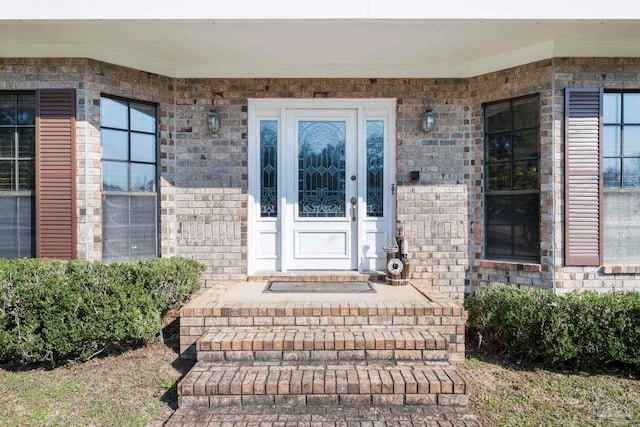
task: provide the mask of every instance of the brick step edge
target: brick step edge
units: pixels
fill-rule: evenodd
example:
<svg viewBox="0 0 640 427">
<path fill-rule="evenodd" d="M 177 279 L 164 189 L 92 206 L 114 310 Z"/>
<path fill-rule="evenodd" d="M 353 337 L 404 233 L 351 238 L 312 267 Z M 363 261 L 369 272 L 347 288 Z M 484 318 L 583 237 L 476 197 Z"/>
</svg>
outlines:
<svg viewBox="0 0 640 427">
<path fill-rule="evenodd" d="M 203 396 L 178 396 L 178 403 L 181 408 L 198 407 L 254 406 L 295 407 L 337 405 L 345 406 L 382 405 L 395 405 L 399 406 L 410 405 L 431 405 L 461 407 L 468 407 L 468 396 L 464 394 L 336 394 L 332 395 L 326 394 L 308 394 L 306 395 L 225 395 Z"/>
<path fill-rule="evenodd" d="M 455 303 L 437 303 L 425 301 L 421 302 L 402 303 L 394 302 L 325 302 L 313 303 L 293 302 L 283 303 L 245 304 L 215 302 L 206 307 L 192 307 L 188 305 L 179 310 L 181 317 L 278 317 L 351 317 L 355 316 L 372 317 L 383 317 L 387 318 L 396 317 L 430 316 L 443 317 L 463 317 L 465 314 L 462 306 Z"/>
<path fill-rule="evenodd" d="M 329 406 L 304 407 L 244 406 L 179 408 L 170 418 L 164 427 L 188 427 L 199 426 L 220 427 L 223 422 L 232 427 L 271 426 L 283 426 L 287 425 L 310 426 L 336 427 L 349 425 L 370 426 L 405 427 L 417 426 L 425 427 L 425 425 L 457 427 L 481 427 L 477 417 L 466 408 L 460 407 L 425 405 L 400 406 L 360 406 L 354 407 L 329 405 Z"/>
<path fill-rule="evenodd" d="M 216 406 L 225 400 L 217 397 L 237 397 L 228 401 L 237 404 L 285 404 L 289 400 L 270 398 L 258 399 L 242 398 L 246 396 L 304 396 L 304 401 L 320 404 L 317 399 L 325 400 L 324 404 L 350 404 L 358 399 L 346 396 L 364 395 L 361 401 L 373 404 L 383 404 L 380 397 L 374 399 L 374 396 L 391 395 L 466 395 L 466 384 L 462 376 L 454 369 L 428 367 L 424 365 L 386 365 L 376 364 L 354 365 L 298 365 L 294 364 L 282 365 L 275 364 L 237 365 L 198 362 L 180 382 L 177 388 L 179 397 L 194 397 L 194 399 L 183 399 L 186 405 L 207 405 Z M 409 404 L 420 399 L 413 397 L 408 399 L 397 397 L 392 399 L 389 397 L 385 398 L 398 404 Z M 438 398 L 434 401 L 430 398 L 425 398 L 421 404 L 441 404 L 440 399 L 451 404 L 452 398 Z M 312 396 L 334 396 L 331 398 L 314 398 Z M 208 397 L 216 397 L 213 401 Z M 296 400 L 292 400 L 302 402 L 302 398 Z M 257 403 L 262 400 L 267 403 Z"/>
<path fill-rule="evenodd" d="M 267 351 L 220 351 L 207 351 L 197 350 L 197 361 L 202 362 L 233 361 L 302 361 L 333 362 L 370 361 L 415 360 L 449 363 L 449 350 L 302 350 L 280 351 L 275 350 Z"/>
<path fill-rule="evenodd" d="M 392 325 L 381 327 L 369 327 L 363 326 L 343 327 L 337 326 L 329 330 L 315 330 L 311 327 L 287 328 L 221 328 L 211 329 L 200 337 L 196 342 L 196 351 L 226 351 L 230 350 L 239 351 L 273 351 L 323 350 L 447 350 L 447 340 L 442 334 L 422 329 L 410 328 Z"/>
</svg>

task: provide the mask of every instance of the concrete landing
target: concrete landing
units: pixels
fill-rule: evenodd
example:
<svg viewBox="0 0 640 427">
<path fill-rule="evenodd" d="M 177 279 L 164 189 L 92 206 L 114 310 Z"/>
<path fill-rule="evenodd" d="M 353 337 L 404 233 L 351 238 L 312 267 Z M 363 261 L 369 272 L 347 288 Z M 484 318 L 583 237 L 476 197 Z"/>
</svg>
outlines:
<svg viewBox="0 0 640 427">
<path fill-rule="evenodd" d="M 262 293 L 267 283 L 263 281 L 257 282 L 240 282 L 218 296 L 218 303 L 236 303 L 247 304 L 251 303 L 262 304 L 275 304 L 297 302 L 340 302 L 347 301 L 370 302 L 392 302 L 405 303 L 429 300 L 412 286 L 401 286 L 395 287 L 379 283 L 371 283 L 376 293 L 317 293 L 313 292 L 307 293 Z"/>
</svg>

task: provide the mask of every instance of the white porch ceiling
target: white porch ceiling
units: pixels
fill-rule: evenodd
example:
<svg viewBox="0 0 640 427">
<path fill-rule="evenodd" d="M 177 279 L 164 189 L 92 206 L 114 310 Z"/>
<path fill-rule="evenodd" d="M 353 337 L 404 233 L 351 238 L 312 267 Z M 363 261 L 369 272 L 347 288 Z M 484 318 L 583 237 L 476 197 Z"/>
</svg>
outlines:
<svg viewBox="0 0 640 427">
<path fill-rule="evenodd" d="M 587 20 L 579 19 L 381 19 L 143 19 L 42 19 L 32 16 L 29 20 L 8 19 L 0 20 L 0 57 L 87 57 L 173 77 L 467 77 L 556 56 L 640 57 L 640 20 L 628 19 Z M 0 18 L 22 17 L 4 13 Z"/>
</svg>

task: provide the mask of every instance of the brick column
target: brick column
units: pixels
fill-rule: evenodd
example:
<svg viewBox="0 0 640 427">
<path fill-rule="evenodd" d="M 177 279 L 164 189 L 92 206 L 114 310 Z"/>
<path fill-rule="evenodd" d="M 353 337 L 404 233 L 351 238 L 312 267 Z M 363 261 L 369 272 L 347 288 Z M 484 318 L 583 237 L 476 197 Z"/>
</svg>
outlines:
<svg viewBox="0 0 640 427">
<path fill-rule="evenodd" d="M 466 275 L 469 267 L 468 252 L 468 191 L 466 185 L 448 185 L 399 186 L 397 196 L 397 218 L 405 223 L 405 235 L 409 244 L 409 254 L 411 265 L 410 274 L 412 281 L 433 287 L 454 300 L 462 301 L 464 295 Z"/>
</svg>

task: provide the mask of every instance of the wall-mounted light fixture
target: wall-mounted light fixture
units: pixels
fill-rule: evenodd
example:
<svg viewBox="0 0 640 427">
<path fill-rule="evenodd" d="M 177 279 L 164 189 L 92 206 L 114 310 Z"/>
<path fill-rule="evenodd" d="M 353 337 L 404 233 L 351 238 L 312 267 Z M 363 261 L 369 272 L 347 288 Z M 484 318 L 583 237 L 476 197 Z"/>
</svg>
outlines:
<svg viewBox="0 0 640 427">
<path fill-rule="evenodd" d="M 435 123 L 435 115 L 432 109 L 428 108 L 424 112 L 422 116 L 422 125 L 421 127 L 423 132 L 430 132 L 434 129 Z"/>
<path fill-rule="evenodd" d="M 211 133 L 216 134 L 220 131 L 221 125 L 221 114 L 214 109 L 211 109 L 207 117 L 207 125 L 208 129 Z"/>
</svg>

